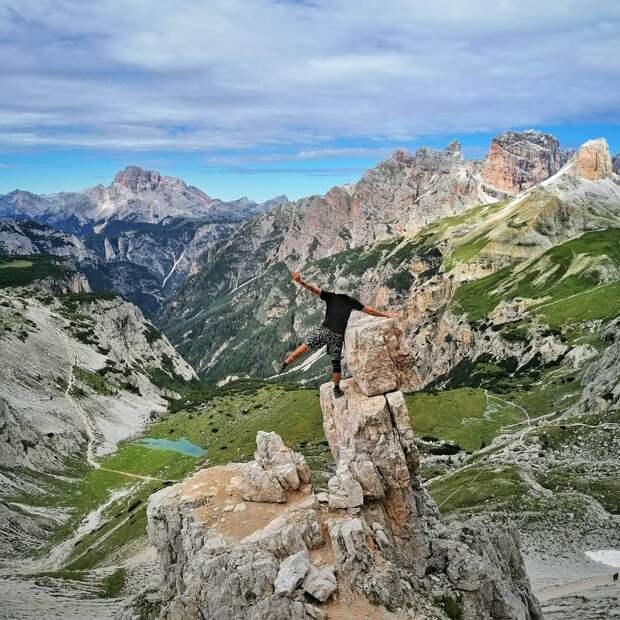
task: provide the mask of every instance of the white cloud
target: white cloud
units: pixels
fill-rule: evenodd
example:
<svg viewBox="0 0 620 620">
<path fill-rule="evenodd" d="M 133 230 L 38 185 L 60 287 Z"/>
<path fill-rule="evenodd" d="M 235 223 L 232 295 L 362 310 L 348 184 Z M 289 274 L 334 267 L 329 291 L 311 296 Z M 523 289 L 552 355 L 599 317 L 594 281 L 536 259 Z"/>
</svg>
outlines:
<svg viewBox="0 0 620 620">
<path fill-rule="evenodd" d="M 497 130 L 505 127 L 606 120 L 618 122 L 620 67 L 616 60 L 620 28 L 620 4 L 604 0 L 590 5 L 574 0 L 510 0 L 467 3 L 457 0 L 317 0 L 311 3 L 259 0 L 172 0 L 163 4 L 139 0 L 43 0 L 27 3 L 16 0 L 0 0 L 0 53 L 1 57 L 0 144 L 80 146 L 97 148 L 174 149 L 269 149 L 290 145 L 303 160 L 330 157 L 342 141 L 396 143 L 421 135 Z M 353 155 L 364 147 L 351 147 L 348 155 Z"/>
<path fill-rule="evenodd" d="M 309 149 L 303 150 L 297 153 L 297 158 L 304 160 L 309 160 L 350 157 L 351 158 L 369 158 L 386 157 L 399 148 L 398 144 L 388 147 L 375 148 L 359 147 L 341 147 L 325 148 Z"/>
</svg>

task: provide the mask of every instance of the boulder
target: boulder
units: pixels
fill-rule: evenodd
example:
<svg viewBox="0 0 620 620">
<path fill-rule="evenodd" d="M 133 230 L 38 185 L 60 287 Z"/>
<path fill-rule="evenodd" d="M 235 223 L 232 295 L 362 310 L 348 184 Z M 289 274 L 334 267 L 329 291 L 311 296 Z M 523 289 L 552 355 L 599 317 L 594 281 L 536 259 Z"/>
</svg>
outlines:
<svg viewBox="0 0 620 620">
<path fill-rule="evenodd" d="M 307 551 L 303 550 L 290 556 L 281 563 L 277 576 L 274 582 L 274 590 L 275 594 L 282 594 L 290 597 L 297 589 L 308 573 L 312 566 L 309 560 Z"/>
<path fill-rule="evenodd" d="M 379 319 L 375 317 L 363 316 L 350 321 L 345 338 L 345 355 L 347 367 L 355 378 L 360 389 L 367 396 L 373 396 L 396 390 L 411 384 L 413 379 L 412 372 L 413 359 L 397 320 L 393 318 Z"/>
<path fill-rule="evenodd" d="M 304 579 L 302 585 L 303 590 L 321 602 L 327 601 L 332 594 L 337 590 L 337 581 L 333 569 L 326 567 L 319 568 L 311 566 Z"/>
<path fill-rule="evenodd" d="M 265 470 L 273 471 L 276 475 L 284 488 L 294 490 L 310 482 L 310 471 L 302 455 L 293 451 L 285 446 L 280 436 L 273 432 L 258 431 L 256 439 L 257 449 L 254 455 L 256 463 Z"/>
<path fill-rule="evenodd" d="M 283 503 L 286 499 L 285 491 L 277 475 L 273 472 L 264 470 L 256 463 L 250 463 L 244 468 L 239 485 L 240 493 L 244 500 L 255 502 L 266 502 Z"/>
<path fill-rule="evenodd" d="M 280 503 L 286 501 L 286 491 L 295 491 L 310 482 L 310 472 L 303 456 L 291 450 L 285 446 L 282 440 L 276 433 L 259 431 L 257 435 L 257 449 L 255 453 L 255 460 L 244 467 L 242 474 L 238 483 L 240 493 L 244 500 L 256 502 L 271 502 Z"/>
</svg>

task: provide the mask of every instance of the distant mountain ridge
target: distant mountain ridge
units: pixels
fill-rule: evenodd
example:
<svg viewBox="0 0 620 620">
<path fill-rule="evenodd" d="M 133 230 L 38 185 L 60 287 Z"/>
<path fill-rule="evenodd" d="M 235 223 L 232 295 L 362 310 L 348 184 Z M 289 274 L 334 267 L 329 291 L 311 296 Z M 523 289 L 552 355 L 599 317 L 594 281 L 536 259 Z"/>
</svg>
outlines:
<svg viewBox="0 0 620 620">
<path fill-rule="evenodd" d="M 400 150 L 367 171 L 357 183 L 330 189 L 326 194 L 303 197 L 292 204 L 284 195 L 260 204 L 245 198 L 230 202 L 219 201 L 177 179 L 131 165 L 117 173 L 109 186 L 100 185 L 80 192 L 67 192 L 42 197 L 19 190 L 0 197 L 0 217 L 31 219 L 77 235 L 91 253 L 84 267 L 97 290 L 116 290 L 138 305 L 151 317 L 162 311 L 164 321 L 179 306 L 193 306 L 184 290 L 170 307 L 167 300 L 192 274 L 202 281 L 200 296 L 212 297 L 233 290 L 282 260 L 291 268 L 400 235 L 413 235 L 438 218 L 457 215 L 473 206 L 493 203 L 529 188 L 556 173 L 573 153 L 562 149 L 554 136 L 533 130 L 503 133 L 493 140 L 485 160 L 465 160 L 457 140 L 441 151 L 422 147 L 414 153 Z"/>
<path fill-rule="evenodd" d="M 211 198 L 201 190 L 175 177 L 165 176 L 155 171 L 142 169 L 136 166 L 128 166 L 116 174 L 109 186 L 100 185 L 75 192 L 63 192 L 47 195 L 38 195 L 18 189 L 0 197 L 0 217 L 35 219 L 69 232 L 85 232 L 98 224 L 98 231 L 110 220 L 166 224 L 178 219 L 201 219 L 211 222 L 235 222 L 258 214 L 287 199 L 283 196 L 261 203 L 244 198 L 229 202 Z"/>
<path fill-rule="evenodd" d="M 78 192 L 63 192 L 51 195 L 37 195 L 19 189 L 0 197 L 0 228 L 0 252 L 24 255 L 45 251 L 55 254 L 72 255 L 87 274 L 96 290 L 114 290 L 135 303 L 150 316 L 154 315 L 171 291 L 193 270 L 196 259 L 212 244 L 228 236 L 244 220 L 288 203 L 286 196 L 279 196 L 262 203 L 243 198 L 228 202 L 212 198 L 200 190 L 179 179 L 134 166 L 129 166 L 117 173 L 109 186 L 100 185 Z"/>
<path fill-rule="evenodd" d="M 459 141 L 453 141 L 443 150 L 420 148 L 415 153 L 399 150 L 366 172 L 357 183 L 342 187 L 335 186 L 322 196 L 311 196 L 269 211 L 245 222 L 224 241 L 213 245 L 203 256 L 201 266 L 195 269 L 197 279 L 204 282 L 200 295 L 217 296 L 255 277 L 268 267 L 282 261 L 290 267 L 295 267 L 375 242 L 403 235 L 414 235 L 425 226 L 442 217 L 458 215 L 472 206 L 492 203 L 517 194 L 554 174 L 572 152 L 560 150 L 558 141 L 552 136 L 532 130 L 521 132 L 508 132 L 495 138 L 484 161 L 464 159 Z M 179 292 L 178 305 L 193 305 L 184 298 L 191 293 L 189 287 Z M 505 171 L 504 177 L 491 174 L 498 169 Z M 174 311 L 171 306 L 164 311 Z"/>
</svg>

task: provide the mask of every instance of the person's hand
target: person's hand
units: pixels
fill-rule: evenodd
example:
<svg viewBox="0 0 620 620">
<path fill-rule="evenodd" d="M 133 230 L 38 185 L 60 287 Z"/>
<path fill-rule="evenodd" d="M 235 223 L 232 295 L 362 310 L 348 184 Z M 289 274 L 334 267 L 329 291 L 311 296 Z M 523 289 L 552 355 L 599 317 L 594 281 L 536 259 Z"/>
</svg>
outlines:
<svg viewBox="0 0 620 620">
<path fill-rule="evenodd" d="M 300 272 L 296 271 L 291 272 L 292 281 L 299 282 L 301 281 L 301 277 Z"/>
<path fill-rule="evenodd" d="M 387 311 L 386 314 L 388 318 L 398 318 L 398 313 L 393 311 Z"/>
</svg>

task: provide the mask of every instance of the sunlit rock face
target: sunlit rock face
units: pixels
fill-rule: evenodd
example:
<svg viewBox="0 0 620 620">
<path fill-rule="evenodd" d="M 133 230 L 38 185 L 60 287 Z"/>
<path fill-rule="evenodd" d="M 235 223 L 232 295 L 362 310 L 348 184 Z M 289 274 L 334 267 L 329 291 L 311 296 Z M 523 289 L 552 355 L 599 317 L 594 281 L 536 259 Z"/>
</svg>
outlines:
<svg viewBox="0 0 620 620">
<path fill-rule="evenodd" d="M 577 161 L 576 168 L 579 175 L 587 179 L 594 180 L 599 180 L 610 176 L 613 171 L 613 166 L 607 142 L 602 138 L 590 140 L 581 146 L 577 154 Z"/>
<path fill-rule="evenodd" d="M 493 139 L 482 168 L 481 176 L 484 181 L 495 188 L 511 194 L 515 194 L 536 184 L 555 174 L 564 162 L 565 158 L 556 138 L 548 134 L 532 130 L 528 130 L 521 132 L 506 132 Z"/>
<path fill-rule="evenodd" d="M 398 150 L 389 158 L 367 172 L 355 186 L 351 196 L 351 229 L 352 245 L 356 246 L 402 233 L 415 233 L 428 223 L 444 215 L 451 215 L 480 202 L 490 202 L 494 199 L 484 192 L 479 176 L 480 162 L 473 160 L 466 160 L 460 150 L 460 144 L 456 140 L 442 150 L 420 148 L 414 153 Z"/>
<path fill-rule="evenodd" d="M 358 316 L 350 322 L 346 332 L 345 354 L 347 366 L 356 378 L 357 384 L 365 395 L 372 396 L 395 390 L 412 384 L 412 356 L 401 329 L 396 319 L 378 319 L 374 317 Z"/>
</svg>

